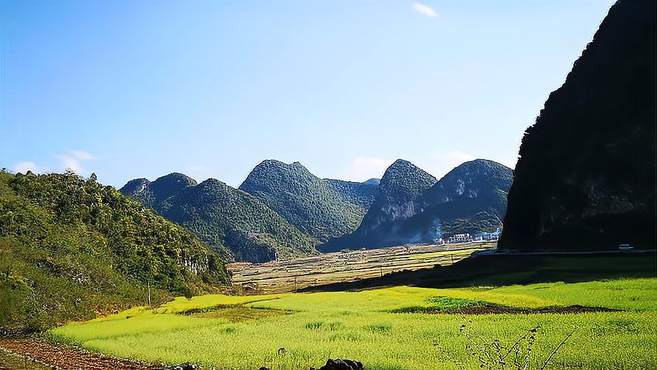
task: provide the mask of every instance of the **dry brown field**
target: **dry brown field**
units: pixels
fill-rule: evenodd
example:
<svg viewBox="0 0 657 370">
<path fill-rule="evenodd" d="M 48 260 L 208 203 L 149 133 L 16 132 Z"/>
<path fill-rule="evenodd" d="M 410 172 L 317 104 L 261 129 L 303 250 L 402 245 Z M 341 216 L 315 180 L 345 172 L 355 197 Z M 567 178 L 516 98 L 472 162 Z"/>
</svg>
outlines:
<svg viewBox="0 0 657 370">
<path fill-rule="evenodd" d="M 233 287 L 243 293 L 277 293 L 294 291 L 305 288 L 340 282 L 347 282 L 381 276 L 385 274 L 405 270 L 414 270 L 431 268 L 435 265 L 447 266 L 466 258 L 475 252 L 495 248 L 497 242 L 471 242 L 456 244 L 403 246 L 375 249 L 330 253 L 290 260 L 274 261 L 258 264 L 240 262 L 228 264 L 228 270 L 232 273 Z"/>
</svg>

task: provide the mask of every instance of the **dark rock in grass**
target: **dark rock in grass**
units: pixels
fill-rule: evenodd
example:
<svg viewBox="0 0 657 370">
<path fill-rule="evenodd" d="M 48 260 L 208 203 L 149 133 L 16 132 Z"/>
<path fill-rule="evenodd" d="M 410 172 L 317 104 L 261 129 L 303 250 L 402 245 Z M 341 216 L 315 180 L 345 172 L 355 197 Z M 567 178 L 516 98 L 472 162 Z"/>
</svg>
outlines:
<svg viewBox="0 0 657 370">
<path fill-rule="evenodd" d="M 324 366 L 323 366 L 317 370 L 361 370 L 365 368 L 362 363 L 358 361 L 345 359 L 329 359 Z"/>
</svg>

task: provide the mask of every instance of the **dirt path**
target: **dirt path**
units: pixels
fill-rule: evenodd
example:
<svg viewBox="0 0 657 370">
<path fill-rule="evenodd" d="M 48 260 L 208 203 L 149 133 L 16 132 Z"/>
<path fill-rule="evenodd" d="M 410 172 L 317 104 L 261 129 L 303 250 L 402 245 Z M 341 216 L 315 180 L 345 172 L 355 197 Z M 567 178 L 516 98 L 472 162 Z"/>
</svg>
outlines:
<svg viewBox="0 0 657 370">
<path fill-rule="evenodd" d="M 146 364 L 134 361 L 119 359 L 87 351 L 76 347 L 54 344 L 44 340 L 31 338 L 11 339 L 0 338 L 0 353 L 0 365 L 0 369 L 79 369 L 87 370 L 118 369 L 143 370 L 163 369 L 163 367 Z"/>
</svg>

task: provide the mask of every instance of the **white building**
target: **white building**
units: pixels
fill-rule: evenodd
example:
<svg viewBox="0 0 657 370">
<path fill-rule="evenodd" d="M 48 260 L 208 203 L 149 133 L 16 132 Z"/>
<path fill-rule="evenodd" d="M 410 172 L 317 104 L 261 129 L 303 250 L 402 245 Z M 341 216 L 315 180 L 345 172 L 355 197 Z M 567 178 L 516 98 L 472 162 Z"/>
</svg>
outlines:
<svg viewBox="0 0 657 370">
<path fill-rule="evenodd" d="M 450 243 L 460 243 L 472 241 L 472 239 L 469 233 L 465 233 L 461 234 L 456 234 L 450 237 L 449 238 L 447 242 Z"/>
</svg>

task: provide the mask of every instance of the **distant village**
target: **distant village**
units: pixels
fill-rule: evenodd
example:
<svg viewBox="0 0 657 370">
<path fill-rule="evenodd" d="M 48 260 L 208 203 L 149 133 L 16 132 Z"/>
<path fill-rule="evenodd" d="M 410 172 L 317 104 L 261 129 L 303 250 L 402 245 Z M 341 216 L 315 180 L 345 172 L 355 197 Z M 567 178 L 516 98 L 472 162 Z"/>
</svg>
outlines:
<svg viewBox="0 0 657 370">
<path fill-rule="evenodd" d="M 465 233 L 455 234 L 451 236 L 446 239 L 441 238 L 436 240 L 435 242 L 440 245 L 445 244 L 450 244 L 471 242 L 482 241 L 494 241 L 498 240 L 501 233 L 501 228 L 498 227 L 494 232 L 480 232 L 475 234 Z"/>
</svg>

